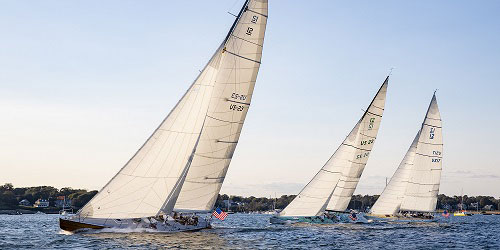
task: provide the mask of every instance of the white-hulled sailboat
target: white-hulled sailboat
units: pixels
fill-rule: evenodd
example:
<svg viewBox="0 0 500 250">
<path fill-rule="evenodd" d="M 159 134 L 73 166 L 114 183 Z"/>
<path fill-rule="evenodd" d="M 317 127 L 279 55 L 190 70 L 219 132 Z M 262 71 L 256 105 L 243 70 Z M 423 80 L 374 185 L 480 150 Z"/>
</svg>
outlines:
<svg viewBox="0 0 500 250">
<path fill-rule="evenodd" d="M 442 124 L 435 93 L 434 93 L 422 125 L 405 156 L 388 184 L 366 217 L 375 219 L 394 220 L 407 220 L 411 221 L 420 220 L 424 221 L 429 220 L 433 220 L 433 212 L 435 212 L 440 183 L 440 179 L 442 168 L 442 151 L 443 147 L 442 134 Z"/>
<path fill-rule="evenodd" d="M 387 77 L 361 118 L 339 147 L 327 162 L 286 208 L 276 216 L 271 217 L 270 222 L 279 224 L 286 223 L 302 222 L 319 223 L 335 223 L 339 221 L 352 222 L 364 222 L 363 217 L 356 214 L 345 213 L 368 159 L 376 139 L 384 110 L 389 77 Z"/>
<path fill-rule="evenodd" d="M 170 113 L 144 144 L 116 175 L 74 216 L 60 220 L 60 228 L 71 231 L 87 228 L 99 229 L 106 228 L 142 228 L 163 232 L 189 231 L 210 227 L 210 212 L 213 208 L 237 144 L 250 103 L 261 60 L 268 9 L 267 0 L 247 0 L 244 4 L 229 32 L 210 60 L 184 95 Z"/>
</svg>

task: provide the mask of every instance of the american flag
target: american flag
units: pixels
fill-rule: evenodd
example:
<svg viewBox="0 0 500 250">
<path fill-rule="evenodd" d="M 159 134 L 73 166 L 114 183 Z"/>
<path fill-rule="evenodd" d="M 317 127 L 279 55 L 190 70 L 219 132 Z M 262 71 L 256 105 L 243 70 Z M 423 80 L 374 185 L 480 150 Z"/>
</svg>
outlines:
<svg viewBox="0 0 500 250">
<path fill-rule="evenodd" d="M 227 216 L 227 213 L 222 211 L 220 208 L 217 208 L 213 213 L 212 215 L 216 217 L 216 218 L 220 220 L 224 220 Z"/>
<path fill-rule="evenodd" d="M 353 221 L 356 221 L 357 219 L 357 217 L 355 213 L 351 213 L 353 214 L 349 214 L 349 218 Z"/>
</svg>

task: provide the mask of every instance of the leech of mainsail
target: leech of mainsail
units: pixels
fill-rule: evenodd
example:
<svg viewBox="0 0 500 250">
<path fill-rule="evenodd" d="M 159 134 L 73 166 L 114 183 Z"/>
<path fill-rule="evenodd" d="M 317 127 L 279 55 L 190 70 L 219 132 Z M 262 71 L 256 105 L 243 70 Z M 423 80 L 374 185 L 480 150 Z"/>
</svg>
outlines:
<svg viewBox="0 0 500 250">
<path fill-rule="evenodd" d="M 224 120 L 230 120 L 234 113 L 243 113 L 239 105 L 219 107 L 215 101 L 222 98 L 231 98 L 233 94 L 226 91 L 225 87 L 231 85 L 229 76 L 234 76 L 234 71 L 251 71 L 247 68 L 255 64 L 235 63 L 235 56 L 224 52 L 227 49 L 234 53 L 260 61 L 262 48 L 253 51 L 234 43 L 232 34 L 242 30 L 241 24 L 242 20 L 249 21 L 249 26 L 254 25 L 253 20 L 243 19 L 244 9 L 254 2 L 264 2 L 267 10 L 267 1 L 248 0 L 245 4 L 239 16 L 231 28 L 227 36 L 202 71 L 177 104 L 165 119 L 130 160 L 125 165 L 104 187 L 101 191 L 79 211 L 80 218 L 117 218 L 122 219 L 155 216 L 161 211 L 167 213 L 172 210 L 182 192 L 184 181 L 187 180 L 193 166 L 197 167 L 197 154 L 203 154 L 206 150 L 205 142 L 212 134 L 208 134 L 215 126 L 212 117 Z M 254 83 L 257 73 L 252 71 L 252 77 L 247 78 L 247 84 Z M 256 26 L 249 34 L 263 34 L 264 31 Z M 219 128 L 231 133 L 235 132 L 232 126 Z M 252 91 L 242 92 L 247 95 L 249 101 Z M 227 113 L 229 117 L 221 116 L 218 112 Z M 239 89 L 231 89 L 236 93 L 241 93 Z M 225 140 L 230 138 L 220 137 Z"/>
<path fill-rule="evenodd" d="M 370 213 L 380 215 L 394 215 L 402 211 L 434 212 L 436 205 L 440 182 L 440 177 L 442 166 L 442 124 L 435 94 L 432 99 L 421 127 L 412 144 L 401 163 L 388 184 L 372 208 Z"/>
<path fill-rule="evenodd" d="M 346 138 L 332 156 L 320 170 L 289 205 L 280 213 L 280 216 L 313 216 L 322 214 L 326 210 L 344 211 L 347 207 L 362 172 L 367 161 L 376 138 L 384 110 L 389 76 L 383 83 L 372 101 L 358 122 Z"/>
<path fill-rule="evenodd" d="M 207 115 L 207 119 L 194 158 L 174 209 L 178 211 L 193 211 L 197 212 L 212 210 L 220 190 L 239 139 L 240 134 L 250 105 L 261 60 L 268 10 L 267 0 L 249 0 L 240 13 L 238 21 L 234 27 L 233 32 L 228 36 L 222 56 L 221 61 L 224 66 L 219 71 Z"/>
</svg>

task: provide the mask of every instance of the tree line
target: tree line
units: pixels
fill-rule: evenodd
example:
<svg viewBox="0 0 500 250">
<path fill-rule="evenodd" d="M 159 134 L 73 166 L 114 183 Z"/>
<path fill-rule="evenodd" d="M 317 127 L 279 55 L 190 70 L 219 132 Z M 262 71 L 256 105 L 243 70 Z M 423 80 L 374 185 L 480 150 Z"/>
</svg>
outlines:
<svg viewBox="0 0 500 250">
<path fill-rule="evenodd" d="M 66 198 L 71 200 L 71 204 L 75 209 L 79 209 L 89 201 L 98 191 L 88 191 L 84 189 L 73 189 L 68 187 L 59 189 L 49 186 L 25 187 L 14 187 L 12 184 L 8 183 L 0 186 L 0 209 L 11 209 L 26 208 L 19 205 L 19 202 L 25 199 L 29 201 L 32 205 L 39 199 L 44 199 L 49 201 L 50 206 L 55 206 L 55 202 L 59 196 L 65 196 Z"/>
<path fill-rule="evenodd" d="M 234 196 L 224 194 L 217 197 L 216 206 L 226 211 L 228 210 L 227 202 L 224 200 L 230 200 L 229 211 L 238 212 L 271 211 L 273 208 L 281 210 L 285 208 L 295 197 L 295 195 L 283 195 L 278 198 L 270 198 L 262 197 L 258 198 L 253 196 L 248 197 Z M 497 210 L 500 204 L 500 200 L 490 196 L 466 196 L 447 196 L 443 194 L 438 195 L 437 209 L 450 210 L 461 210 L 462 199 L 466 209 L 473 210 L 478 209 L 473 206 L 477 203 L 479 210 L 483 209 L 485 206 L 490 205 L 492 210 Z M 348 209 L 355 209 L 361 211 L 366 211 L 373 206 L 380 195 L 354 195 L 351 200 L 348 206 Z"/>
<path fill-rule="evenodd" d="M 54 206 L 55 202 L 59 196 L 64 196 L 68 199 L 71 199 L 71 204 L 74 209 L 78 209 L 84 206 L 98 191 L 88 191 L 84 189 L 75 189 L 67 187 L 59 189 L 49 186 L 25 187 L 14 187 L 12 184 L 8 183 L 0 186 L 0 210 L 5 209 L 13 209 L 24 208 L 18 204 L 24 199 L 28 200 L 32 204 L 39 199 L 49 200 L 50 206 Z M 227 200 L 230 200 L 229 207 L 229 211 L 242 212 L 269 211 L 273 209 L 284 209 L 295 197 L 295 195 L 283 195 L 278 198 L 256 197 L 252 196 L 246 197 L 223 194 L 219 194 L 215 206 L 227 211 L 228 205 Z M 441 193 L 438 197 L 437 208 L 440 209 L 457 210 L 461 209 L 460 205 L 463 201 L 466 209 L 473 210 L 477 209 L 472 205 L 477 204 L 481 209 L 490 204 L 493 210 L 498 210 L 500 200 L 490 196 L 447 196 Z M 373 206 L 379 196 L 377 195 L 354 195 L 349 204 L 348 209 L 355 209 L 363 211 Z"/>
</svg>

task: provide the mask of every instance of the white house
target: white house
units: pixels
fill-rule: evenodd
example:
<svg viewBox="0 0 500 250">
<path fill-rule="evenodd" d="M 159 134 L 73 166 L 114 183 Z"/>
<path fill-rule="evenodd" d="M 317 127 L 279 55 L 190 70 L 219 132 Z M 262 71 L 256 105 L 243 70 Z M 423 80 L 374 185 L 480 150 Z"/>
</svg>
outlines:
<svg viewBox="0 0 500 250">
<path fill-rule="evenodd" d="M 26 206 L 31 206 L 31 203 L 26 199 L 24 199 L 20 201 L 19 204 L 19 205 Z"/>
<path fill-rule="evenodd" d="M 35 202 L 34 207 L 43 208 L 49 207 L 49 201 L 45 199 L 39 199 Z"/>
</svg>

